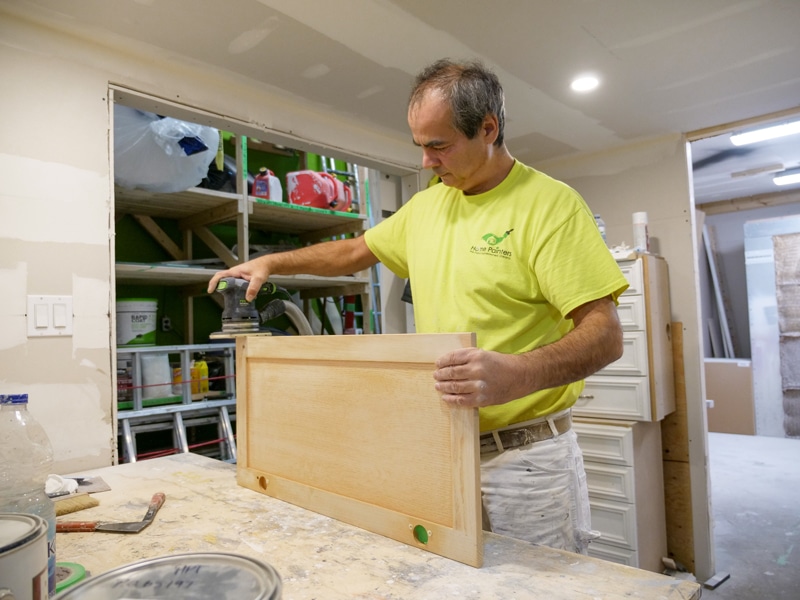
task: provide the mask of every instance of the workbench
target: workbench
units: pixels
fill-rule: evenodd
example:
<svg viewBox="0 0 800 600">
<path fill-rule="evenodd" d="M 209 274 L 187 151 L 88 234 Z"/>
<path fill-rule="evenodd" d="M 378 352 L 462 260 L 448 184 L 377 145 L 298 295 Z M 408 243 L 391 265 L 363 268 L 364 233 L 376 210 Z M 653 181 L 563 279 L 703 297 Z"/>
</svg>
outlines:
<svg viewBox="0 0 800 600">
<path fill-rule="evenodd" d="M 92 533 L 58 533 L 57 538 L 57 561 L 79 563 L 93 576 L 140 560 L 192 552 L 231 553 L 253 557 L 272 566 L 282 576 L 284 600 L 447 598 L 476 599 L 542 598 L 572 600 L 577 598 L 687 600 L 699 598 L 702 590 L 698 584 L 593 558 L 537 546 L 495 534 L 485 533 L 484 564 L 478 569 L 320 515 L 236 485 L 236 465 L 188 453 L 82 472 L 75 476 L 100 476 L 112 490 L 93 494 L 100 502 L 98 506 L 58 517 L 59 521 L 90 520 L 117 522 L 141 520 L 153 493 L 164 492 L 167 500 L 151 525 L 138 534 Z"/>
</svg>

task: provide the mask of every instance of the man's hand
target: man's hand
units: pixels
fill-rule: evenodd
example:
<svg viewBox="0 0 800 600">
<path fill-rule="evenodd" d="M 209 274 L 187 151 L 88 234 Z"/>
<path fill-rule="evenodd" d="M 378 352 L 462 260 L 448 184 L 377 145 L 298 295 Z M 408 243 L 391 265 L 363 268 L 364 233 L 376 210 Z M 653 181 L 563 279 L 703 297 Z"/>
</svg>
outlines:
<svg viewBox="0 0 800 600">
<path fill-rule="evenodd" d="M 525 393 L 519 387 L 518 367 L 519 357 L 475 348 L 464 348 L 445 354 L 436 361 L 436 369 L 434 373 L 435 387 L 442 395 L 442 399 L 449 404 L 465 407 L 479 407 L 502 404 L 523 396 Z"/>
<path fill-rule="evenodd" d="M 215 273 L 210 281 L 207 289 L 208 293 L 213 293 L 216 289 L 220 279 L 226 277 L 233 277 L 248 280 L 249 284 L 246 294 L 247 301 L 251 301 L 256 297 L 259 290 L 266 281 L 270 273 L 265 260 L 254 259 L 245 263 L 238 265 L 226 270 Z"/>
<path fill-rule="evenodd" d="M 565 385 L 585 378 L 619 358 L 623 351 L 623 335 L 615 304 L 610 296 L 583 304 L 569 315 L 576 327 L 558 341 L 521 354 L 512 355 L 472 348 L 461 349 L 444 355 L 437 360 L 434 375 L 436 390 L 440 392 L 444 401 L 457 406 L 478 407 L 502 404 L 541 390 Z"/>
</svg>

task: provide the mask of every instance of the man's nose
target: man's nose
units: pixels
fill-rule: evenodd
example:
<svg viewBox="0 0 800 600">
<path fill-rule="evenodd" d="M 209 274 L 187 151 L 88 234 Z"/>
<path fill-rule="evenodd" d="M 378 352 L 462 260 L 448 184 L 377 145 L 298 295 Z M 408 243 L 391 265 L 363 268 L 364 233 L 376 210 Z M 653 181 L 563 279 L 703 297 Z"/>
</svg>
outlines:
<svg viewBox="0 0 800 600">
<path fill-rule="evenodd" d="M 438 165 L 439 162 L 435 154 L 432 150 L 423 147 L 422 150 L 423 154 L 422 167 L 425 168 L 432 168 Z"/>
</svg>

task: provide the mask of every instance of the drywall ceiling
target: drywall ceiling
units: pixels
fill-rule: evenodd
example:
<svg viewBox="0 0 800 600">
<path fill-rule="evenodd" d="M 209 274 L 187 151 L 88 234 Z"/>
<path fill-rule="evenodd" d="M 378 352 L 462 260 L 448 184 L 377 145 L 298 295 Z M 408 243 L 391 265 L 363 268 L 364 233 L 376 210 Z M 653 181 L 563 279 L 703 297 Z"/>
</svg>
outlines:
<svg viewBox="0 0 800 600">
<path fill-rule="evenodd" d="M 165 60 L 198 62 L 224 69 L 362 121 L 368 127 L 386 128 L 407 136 L 406 99 L 414 74 L 424 65 L 440 57 L 480 58 L 499 74 L 506 90 L 508 147 L 517 158 L 530 163 L 578 152 L 596 150 L 642 138 L 697 130 L 800 108 L 800 2 L 793 0 L 457 0 L 232 0 L 226 2 L 167 0 L 0 0 L 0 6 L 52 26 L 101 39 L 106 43 L 142 42 L 163 52 Z M 730 177 L 735 173 L 769 164 L 800 165 L 800 141 L 734 154 L 725 138 L 693 145 L 697 203 L 776 191 L 768 176 Z M 595 93 L 580 95 L 569 90 L 571 77 L 583 72 L 595 72 L 602 81 Z"/>
</svg>

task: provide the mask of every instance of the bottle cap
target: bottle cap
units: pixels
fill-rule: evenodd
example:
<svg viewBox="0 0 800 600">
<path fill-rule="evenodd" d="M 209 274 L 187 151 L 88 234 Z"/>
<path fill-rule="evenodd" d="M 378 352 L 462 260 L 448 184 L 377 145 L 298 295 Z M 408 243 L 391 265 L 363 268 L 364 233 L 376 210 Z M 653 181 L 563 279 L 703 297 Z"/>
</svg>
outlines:
<svg viewBox="0 0 800 600">
<path fill-rule="evenodd" d="M 0 394 L 0 404 L 28 404 L 28 394 Z"/>
</svg>

